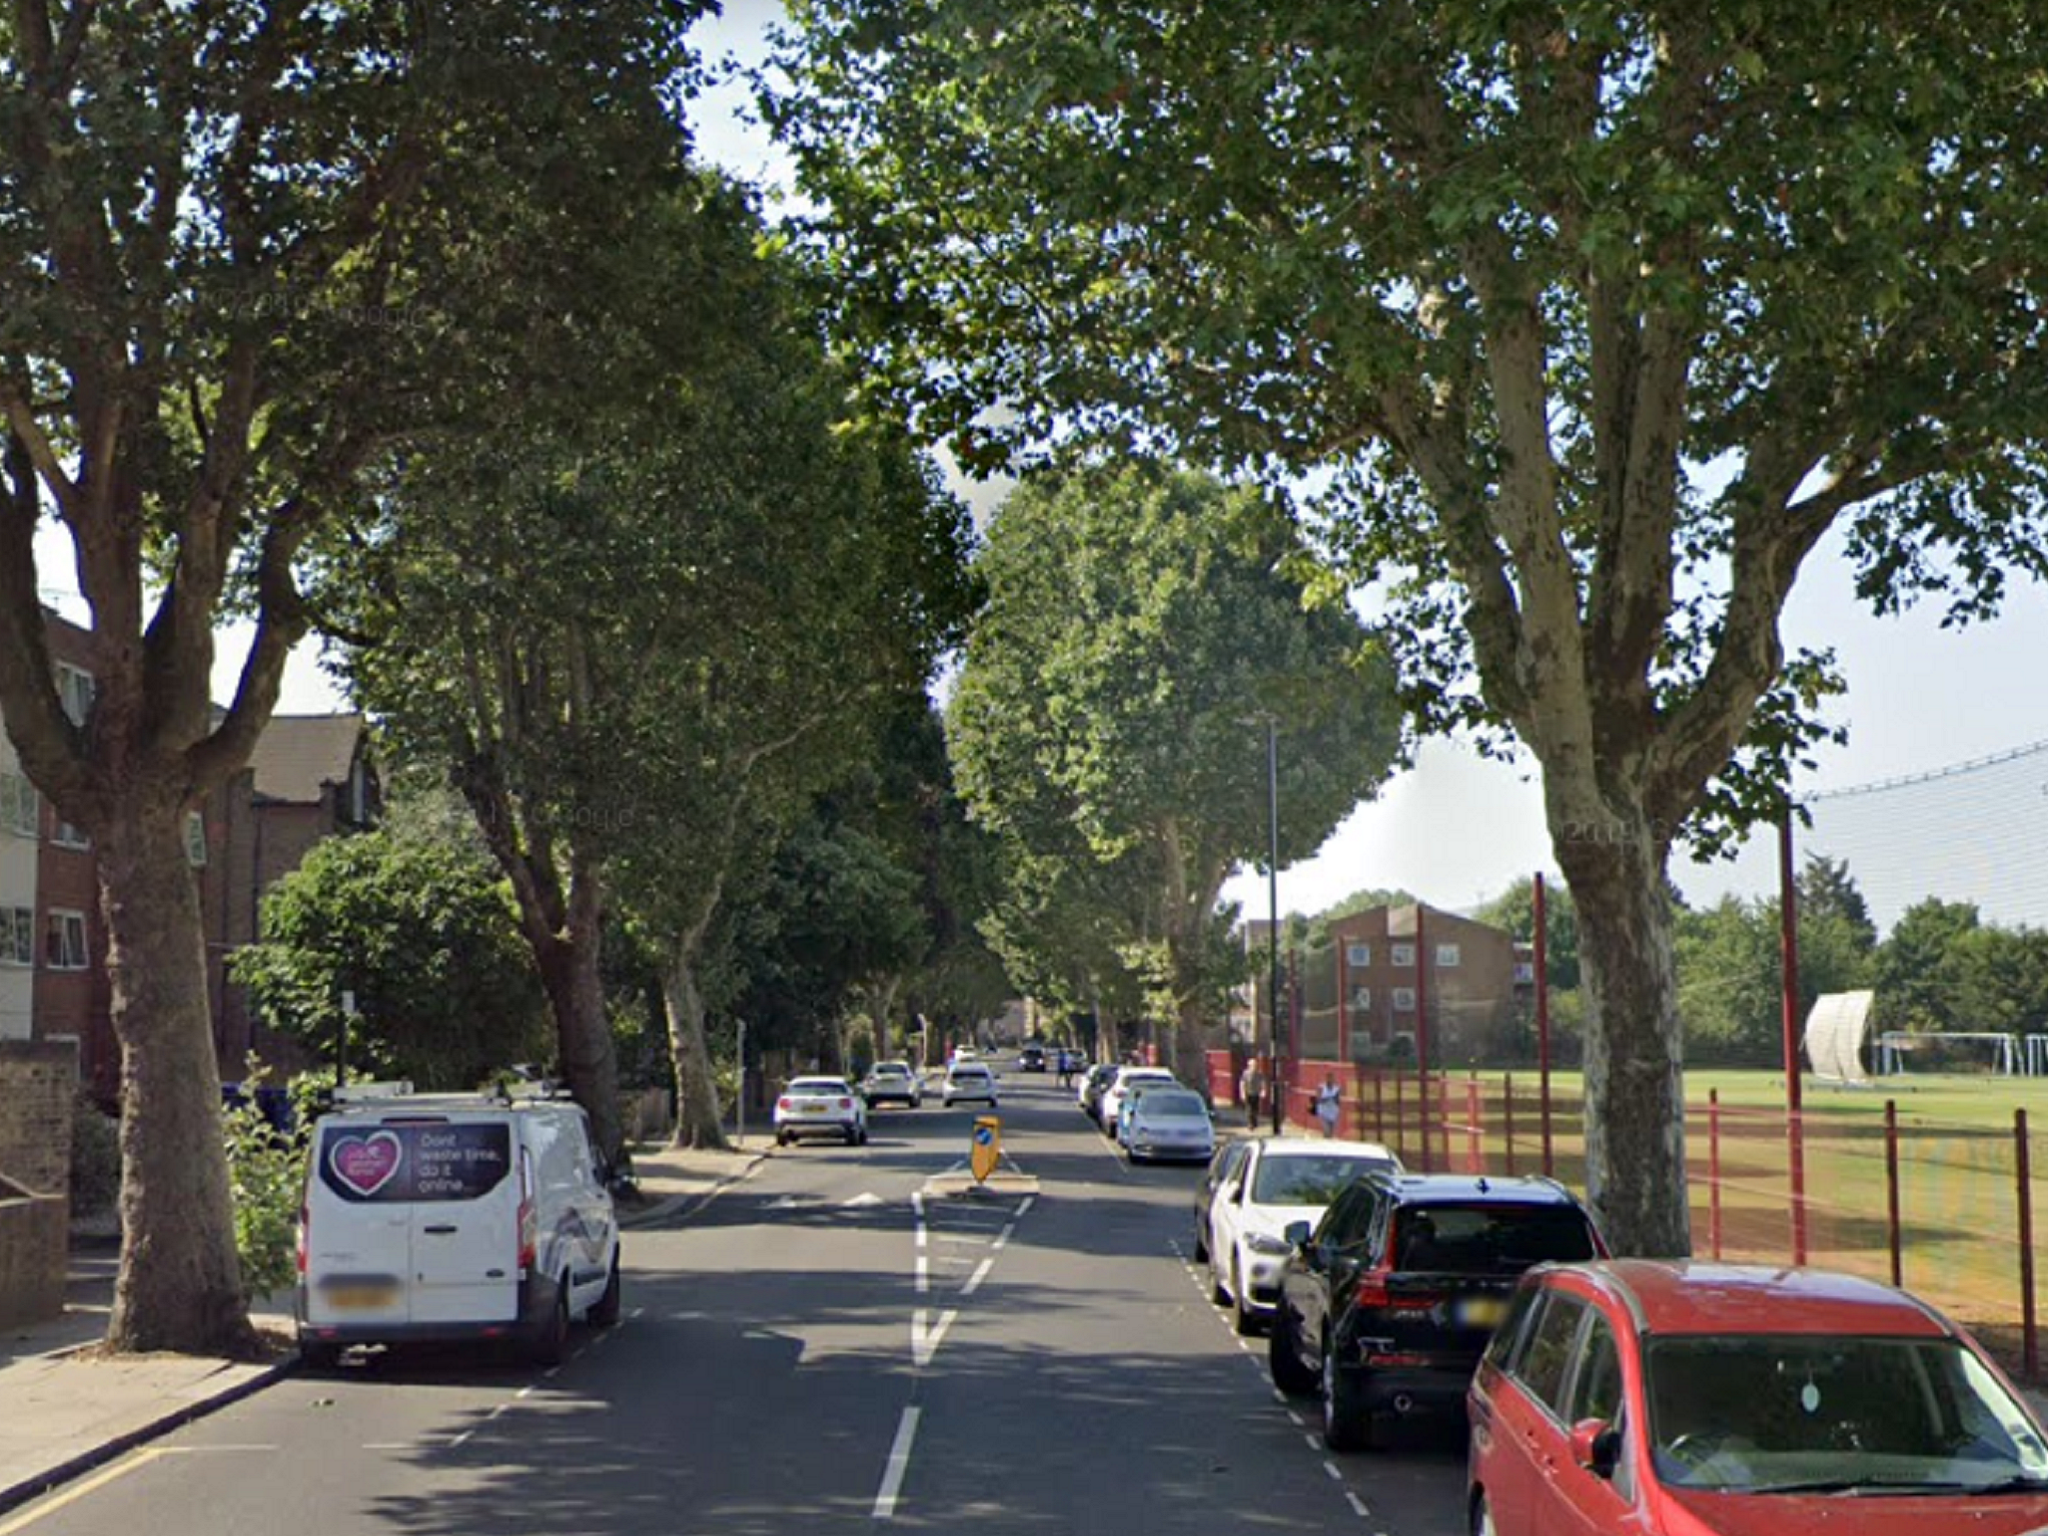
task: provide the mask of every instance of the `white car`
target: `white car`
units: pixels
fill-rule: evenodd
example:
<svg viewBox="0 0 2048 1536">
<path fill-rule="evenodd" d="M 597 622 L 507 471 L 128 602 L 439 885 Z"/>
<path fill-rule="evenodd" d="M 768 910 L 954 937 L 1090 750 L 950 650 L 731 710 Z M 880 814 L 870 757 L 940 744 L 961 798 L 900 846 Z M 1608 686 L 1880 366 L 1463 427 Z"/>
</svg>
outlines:
<svg viewBox="0 0 2048 1536">
<path fill-rule="evenodd" d="M 1133 1163 L 1171 1159 L 1207 1162 L 1215 1152 L 1215 1132 L 1209 1108 L 1195 1091 L 1160 1084 L 1133 1095 L 1120 1127 L 1120 1140 Z"/>
<path fill-rule="evenodd" d="M 1098 1121 L 1105 1134 L 1115 1136 L 1123 1099 L 1133 1083 L 1143 1081 L 1178 1085 L 1178 1080 L 1173 1073 L 1164 1068 L 1127 1066 L 1120 1069 L 1102 1093 L 1098 1105 Z"/>
<path fill-rule="evenodd" d="M 942 1085 L 943 1104 L 948 1108 L 963 1100 L 984 1101 L 992 1108 L 998 1104 L 996 1076 L 988 1066 L 974 1061 L 956 1061 L 948 1070 Z"/>
<path fill-rule="evenodd" d="M 1250 1138 L 1249 1151 L 1217 1190 L 1210 1207 L 1206 1246 L 1213 1299 L 1232 1308 L 1238 1333 L 1252 1334 L 1272 1318 L 1292 1248 L 1282 1234 L 1290 1222 L 1316 1223 L 1335 1196 L 1356 1179 L 1370 1172 L 1402 1172 L 1397 1154 L 1382 1144 L 1293 1137 Z"/>
<path fill-rule="evenodd" d="M 844 1077 L 819 1076 L 793 1078 L 778 1097 L 773 1114 L 777 1145 L 787 1145 L 806 1135 L 834 1135 L 850 1145 L 864 1144 L 868 1138 L 867 1105 Z"/>
</svg>

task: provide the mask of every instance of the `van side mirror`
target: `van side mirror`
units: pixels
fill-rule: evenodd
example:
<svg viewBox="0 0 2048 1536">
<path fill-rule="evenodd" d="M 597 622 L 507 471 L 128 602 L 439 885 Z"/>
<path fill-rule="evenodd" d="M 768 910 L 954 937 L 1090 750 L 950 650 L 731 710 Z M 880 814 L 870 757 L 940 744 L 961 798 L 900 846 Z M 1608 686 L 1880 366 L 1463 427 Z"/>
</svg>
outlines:
<svg viewBox="0 0 2048 1536">
<path fill-rule="evenodd" d="M 1289 1223 L 1283 1230 L 1283 1238 L 1296 1250 L 1304 1249 L 1308 1246 L 1312 1232 L 1311 1224 L 1303 1219 Z"/>
</svg>

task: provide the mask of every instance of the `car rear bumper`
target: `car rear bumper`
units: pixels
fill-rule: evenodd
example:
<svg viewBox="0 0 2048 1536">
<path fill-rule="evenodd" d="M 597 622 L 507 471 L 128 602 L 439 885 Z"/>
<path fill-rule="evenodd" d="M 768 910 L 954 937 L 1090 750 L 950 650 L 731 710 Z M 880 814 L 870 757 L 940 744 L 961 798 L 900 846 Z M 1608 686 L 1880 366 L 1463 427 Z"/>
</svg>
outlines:
<svg viewBox="0 0 2048 1536">
<path fill-rule="evenodd" d="M 309 1322 L 308 1291 L 303 1283 L 294 1289 L 294 1315 L 298 1341 L 346 1348 L 351 1345 L 433 1343 L 469 1343 L 499 1340 L 524 1341 L 537 1337 L 550 1323 L 560 1287 L 556 1280 L 535 1273 L 519 1283 L 518 1316 L 509 1319 L 441 1320 L 429 1323 L 366 1322 L 362 1323 Z"/>
<path fill-rule="evenodd" d="M 819 1134 L 841 1136 L 858 1129 L 860 1122 L 852 1118 L 827 1118 L 805 1117 L 800 1119 L 778 1120 L 773 1127 L 778 1135 L 799 1136 L 810 1134 Z"/>
<path fill-rule="evenodd" d="M 1372 1411 L 1429 1412 L 1462 1412 L 1477 1363 L 1476 1358 L 1468 1363 L 1421 1366 L 1365 1366 L 1354 1368 L 1361 1383 L 1364 1401 Z"/>
</svg>

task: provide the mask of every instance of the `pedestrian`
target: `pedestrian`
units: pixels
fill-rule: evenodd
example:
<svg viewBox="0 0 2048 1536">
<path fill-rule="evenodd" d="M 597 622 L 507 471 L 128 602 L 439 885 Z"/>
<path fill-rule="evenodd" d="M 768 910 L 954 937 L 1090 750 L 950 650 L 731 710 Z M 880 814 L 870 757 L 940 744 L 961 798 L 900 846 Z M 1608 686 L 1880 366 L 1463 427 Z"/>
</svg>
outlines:
<svg viewBox="0 0 2048 1536">
<path fill-rule="evenodd" d="M 1336 1138 L 1341 1108 L 1341 1092 L 1334 1076 L 1326 1076 L 1315 1097 L 1314 1112 L 1322 1124 L 1326 1138 Z"/>
<path fill-rule="evenodd" d="M 1070 1088 L 1073 1070 L 1074 1056 L 1066 1047 L 1059 1047 L 1057 1055 L 1057 1066 L 1059 1085 L 1063 1089 Z"/>
<path fill-rule="evenodd" d="M 1248 1062 L 1241 1079 L 1241 1095 L 1246 1106 L 1249 1125 L 1255 1128 L 1261 1123 L 1261 1109 L 1264 1097 L 1265 1080 L 1258 1061 L 1255 1057 Z"/>
</svg>

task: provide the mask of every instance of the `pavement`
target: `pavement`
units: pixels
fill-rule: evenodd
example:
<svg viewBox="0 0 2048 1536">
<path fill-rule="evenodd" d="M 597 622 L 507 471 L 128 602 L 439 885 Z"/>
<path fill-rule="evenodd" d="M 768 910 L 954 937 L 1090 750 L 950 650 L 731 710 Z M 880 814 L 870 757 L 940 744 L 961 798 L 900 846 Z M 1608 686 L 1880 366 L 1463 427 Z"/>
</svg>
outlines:
<svg viewBox="0 0 2048 1536">
<path fill-rule="evenodd" d="M 64 1313 L 47 1321 L 0 1331 L 0 1514 L 32 1499 L 158 1436 L 260 1390 L 297 1368 L 296 1354 L 287 1350 L 271 1363 L 252 1363 L 168 1353 L 99 1359 L 93 1349 L 105 1333 L 118 1261 L 118 1240 L 88 1235 L 74 1240 Z M 634 1164 L 640 1195 L 634 1207 L 620 1211 L 622 1229 L 685 1218 L 729 1184 L 747 1175 L 768 1153 L 773 1138 L 756 1131 L 738 1149 L 722 1152 L 655 1147 L 635 1150 Z M 252 1306 L 252 1319 L 262 1330 L 290 1336 L 290 1293 L 279 1293 Z"/>
</svg>

